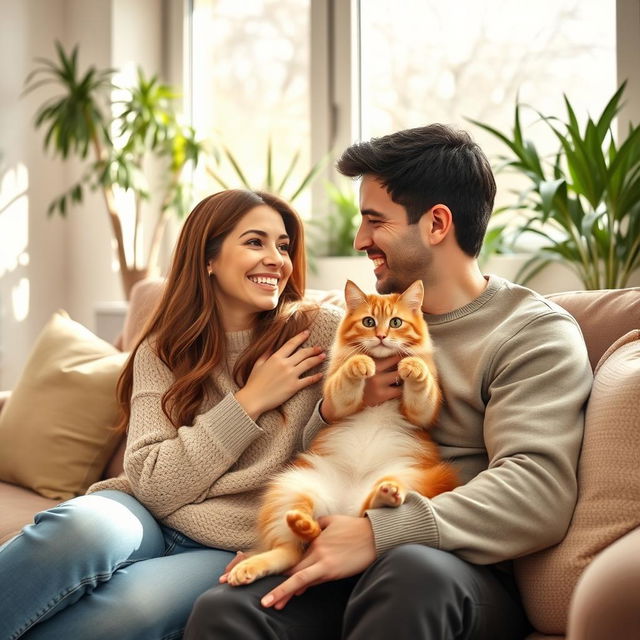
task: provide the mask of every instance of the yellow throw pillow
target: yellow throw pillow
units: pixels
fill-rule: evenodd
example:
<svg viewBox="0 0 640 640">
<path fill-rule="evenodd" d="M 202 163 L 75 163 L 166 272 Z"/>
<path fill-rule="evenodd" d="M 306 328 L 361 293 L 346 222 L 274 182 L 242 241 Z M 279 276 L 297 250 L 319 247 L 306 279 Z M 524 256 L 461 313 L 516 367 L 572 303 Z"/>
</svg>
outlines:
<svg viewBox="0 0 640 640">
<path fill-rule="evenodd" d="M 45 497 L 63 500 L 84 493 L 91 484 L 99 479 L 122 437 L 113 429 L 117 419 L 116 382 L 127 356 L 60 311 L 55 314 L 43 329 L 28 359 L 24 370 L 0 415 L 0 480 L 32 489 Z"/>
</svg>

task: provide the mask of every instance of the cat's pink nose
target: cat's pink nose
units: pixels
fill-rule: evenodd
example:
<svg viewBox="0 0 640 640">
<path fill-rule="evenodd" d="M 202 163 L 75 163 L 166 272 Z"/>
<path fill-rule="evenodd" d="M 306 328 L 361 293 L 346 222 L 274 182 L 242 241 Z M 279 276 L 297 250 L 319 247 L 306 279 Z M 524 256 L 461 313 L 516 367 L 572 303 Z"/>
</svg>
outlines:
<svg viewBox="0 0 640 640">
<path fill-rule="evenodd" d="M 377 334 L 377 336 L 381 342 L 386 338 L 386 335 L 382 334 Z"/>
</svg>

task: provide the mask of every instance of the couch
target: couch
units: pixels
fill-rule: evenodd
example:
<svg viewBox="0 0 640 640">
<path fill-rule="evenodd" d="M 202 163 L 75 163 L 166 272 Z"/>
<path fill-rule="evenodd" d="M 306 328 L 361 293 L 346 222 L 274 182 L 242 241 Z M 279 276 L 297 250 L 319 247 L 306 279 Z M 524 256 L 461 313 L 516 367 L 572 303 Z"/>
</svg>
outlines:
<svg viewBox="0 0 640 640">
<path fill-rule="evenodd" d="M 595 376 L 592 393 L 587 407 L 585 433 L 578 471 L 579 497 L 572 522 L 564 540 L 556 546 L 514 561 L 514 570 L 528 615 L 536 631 L 529 640 L 563 640 L 569 623 L 569 638 L 584 638 L 584 626 L 598 625 L 596 602 L 601 607 L 618 607 L 614 617 L 622 626 L 632 624 L 624 615 L 624 598 L 608 589 L 603 585 L 619 584 L 617 570 L 626 569 L 625 595 L 640 606 L 640 571 L 620 559 L 632 556 L 640 558 L 640 381 L 640 287 L 621 290 L 583 291 L 554 294 L 548 297 L 574 315 L 583 330 Z M 17 468 L 7 470 L 2 467 L 15 465 L 14 445 L 22 436 L 22 431 L 7 431 L 3 418 L 16 412 L 11 394 L 5 391 L 0 396 L 0 544 L 14 535 L 40 510 L 53 506 L 69 496 L 70 488 L 50 488 L 50 480 L 24 481 Z M 117 373 L 129 349 L 158 298 L 163 281 L 147 280 L 134 287 L 123 331 L 115 345 L 97 344 L 99 367 L 111 366 L 109 393 L 113 392 Z M 81 475 L 85 482 L 121 473 L 125 439 L 111 427 L 115 419 L 114 407 L 101 428 L 107 435 L 96 453 L 95 437 L 90 454 L 81 456 L 91 459 L 91 475 L 82 467 Z M 45 448 L 46 457 L 38 462 L 35 474 L 50 464 L 65 476 L 75 470 L 77 460 L 68 460 L 55 466 L 56 443 L 68 435 L 37 445 L 42 434 L 27 434 L 22 445 L 34 453 Z M 99 403 L 91 390 L 82 392 L 82 401 L 73 400 L 73 407 L 86 405 L 92 419 L 99 410 Z M 21 376 L 13 395 L 17 395 L 22 388 L 24 411 L 34 411 L 23 398 L 41 391 L 43 384 L 38 380 L 24 392 L 25 384 Z M 80 355 L 80 384 L 87 384 L 98 374 L 86 375 L 88 355 Z M 81 332 L 81 339 L 93 344 L 83 328 L 74 327 L 72 332 Z M 73 322 L 63 317 L 57 319 L 66 332 Z M 48 354 L 53 348 L 40 337 L 38 344 Z M 45 369 L 40 358 L 37 363 L 35 378 Z M 72 350 L 63 342 L 62 351 L 83 351 L 75 346 Z M 61 389 L 56 392 L 54 404 L 64 395 Z M 21 425 L 27 424 L 24 415 L 17 411 Z M 634 621 L 640 634 L 640 621 Z M 41 429 L 50 430 L 47 422 Z"/>
</svg>

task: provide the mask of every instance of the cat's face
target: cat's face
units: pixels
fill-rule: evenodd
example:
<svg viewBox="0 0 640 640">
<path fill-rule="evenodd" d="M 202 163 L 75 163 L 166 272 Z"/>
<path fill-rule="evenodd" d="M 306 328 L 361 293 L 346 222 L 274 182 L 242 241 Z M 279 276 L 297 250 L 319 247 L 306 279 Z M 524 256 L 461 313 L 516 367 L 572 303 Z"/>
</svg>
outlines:
<svg viewBox="0 0 640 640">
<path fill-rule="evenodd" d="M 428 332 L 421 310 L 423 291 L 422 283 L 418 281 L 411 285 L 404 293 L 383 295 L 373 294 L 366 295 L 354 284 L 348 281 L 345 290 L 345 297 L 347 305 L 347 312 L 339 331 L 340 342 L 344 347 L 352 349 L 354 353 L 365 353 L 375 358 L 382 358 L 396 354 L 407 355 L 413 352 L 417 346 L 423 348 L 429 344 Z"/>
</svg>

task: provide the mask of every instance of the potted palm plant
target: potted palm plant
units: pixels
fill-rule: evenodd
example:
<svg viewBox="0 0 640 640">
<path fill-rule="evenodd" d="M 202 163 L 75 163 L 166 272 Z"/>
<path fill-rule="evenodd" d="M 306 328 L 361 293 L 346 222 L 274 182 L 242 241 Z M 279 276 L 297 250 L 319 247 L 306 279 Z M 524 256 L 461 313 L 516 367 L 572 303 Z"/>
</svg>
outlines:
<svg viewBox="0 0 640 640">
<path fill-rule="evenodd" d="M 126 97 L 116 103 L 112 99 L 114 70 L 91 67 L 82 75 L 79 67 L 77 46 L 69 53 L 56 41 L 57 60 L 39 59 L 39 65 L 27 76 L 25 92 L 35 91 L 44 85 L 54 85 L 61 90 L 61 94 L 48 100 L 37 110 L 35 126 L 45 128 L 44 147 L 63 160 L 75 158 L 83 162 L 84 172 L 71 188 L 53 200 L 47 213 L 65 216 L 70 207 L 81 202 L 86 189 L 99 191 L 102 195 L 116 248 L 124 294 L 127 299 L 134 283 L 157 270 L 160 246 L 169 216 L 173 213 L 183 215 L 189 208 L 189 196 L 183 173 L 188 164 L 196 165 L 203 150 L 192 128 L 181 123 L 174 105 L 177 95 L 172 88 L 160 82 L 156 76 L 148 78 L 139 69 L 136 86 L 124 90 Z M 145 176 L 145 163 L 152 158 L 157 164 L 160 184 L 153 187 L 162 193 L 146 253 L 139 242 L 142 225 L 141 203 L 149 198 L 150 186 Z M 132 237 L 125 237 L 122 223 L 125 212 L 119 207 L 116 193 L 119 188 L 133 195 L 134 220 Z"/>
<path fill-rule="evenodd" d="M 562 262 L 576 273 L 586 289 L 627 287 L 630 275 L 640 267 L 640 127 L 631 124 L 622 142 L 618 145 L 612 127 L 624 90 L 624 83 L 615 93 L 597 119 L 588 118 L 584 126 L 580 126 L 571 102 L 565 95 L 566 116 L 564 120 L 538 113 L 559 141 L 559 150 L 549 159 L 540 155 L 534 142 L 526 138 L 521 125 L 521 104 L 516 105 L 514 127 L 510 133 L 504 133 L 485 123 L 473 122 L 496 137 L 508 147 L 510 154 L 500 157 L 501 169 L 509 169 L 524 175 L 528 183 L 512 206 L 499 209 L 496 214 L 504 216 L 505 211 L 522 213 L 516 219 L 498 227 L 503 247 L 513 247 L 523 234 L 535 234 L 541 241 L 541 246 L 523 265 L 516 278 L 525 283 L 551 262 Z"/>
</svg>

